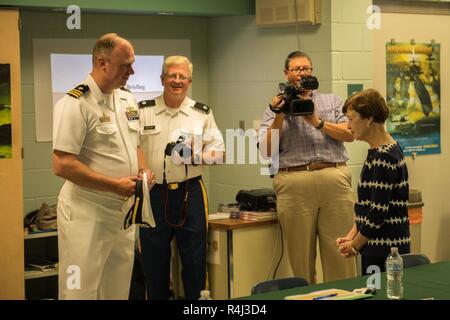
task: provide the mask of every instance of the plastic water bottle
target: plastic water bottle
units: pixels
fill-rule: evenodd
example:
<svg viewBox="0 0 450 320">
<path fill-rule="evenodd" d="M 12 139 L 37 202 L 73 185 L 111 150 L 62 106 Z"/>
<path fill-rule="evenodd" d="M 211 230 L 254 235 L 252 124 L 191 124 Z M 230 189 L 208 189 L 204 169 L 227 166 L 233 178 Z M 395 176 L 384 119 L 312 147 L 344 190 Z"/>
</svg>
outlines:
<svg viewBox="0 0 450 320">
<path fill-rule="evenodd" d="M 388 299 L 403 299 L 403 285 L 402 281 L 403 273 L 403 262 L 402 258 L 398 252 L 398 247 L 392 247 L 391 252 L 386 261 L 387 286 L 386 289 Z"/>
<path fill-rule="evenodd" d="M 208 290 L 203 290 L 200 292 L 200 296 L 199 300 L 212 300 L 212 298 L 210 296 L 210 291 Z"/>
</svg>

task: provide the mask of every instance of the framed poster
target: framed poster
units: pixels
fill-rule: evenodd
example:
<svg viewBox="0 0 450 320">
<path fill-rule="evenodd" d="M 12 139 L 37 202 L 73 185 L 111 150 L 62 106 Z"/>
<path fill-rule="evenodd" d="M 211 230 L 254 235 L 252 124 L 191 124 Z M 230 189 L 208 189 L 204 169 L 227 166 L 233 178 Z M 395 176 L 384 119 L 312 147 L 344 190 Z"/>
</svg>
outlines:
<svg viewBox="0 0 450 320">
<path fill-rule="evenodd" d="M 387 129 L 395 139 L 399 141 L 405 155 L 418 154 L 436 154 L 441 153 L 440 120 L 441 109 L 440 76 L 440 45 L 433 42 L 426 44 L 417 44 L 413 41 L 410 43 L 386 43 L 387 83 L 387 101 L 390 113 L 387 122 Z"/>
<path fill-rule="evenodd" d="M 10 64 L 0 64 L 0 158 L 12 158 L 12 145 L 11 122 L 11 92 L 10 69 Z"/>
</svg>

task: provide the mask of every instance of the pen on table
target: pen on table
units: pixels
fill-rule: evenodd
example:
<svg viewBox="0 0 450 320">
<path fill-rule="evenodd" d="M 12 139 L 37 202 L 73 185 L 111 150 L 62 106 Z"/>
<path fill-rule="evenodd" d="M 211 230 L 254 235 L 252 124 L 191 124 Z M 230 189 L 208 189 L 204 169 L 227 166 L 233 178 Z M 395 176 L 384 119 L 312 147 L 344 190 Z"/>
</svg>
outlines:
<svg viewBox="0 0 450 320">
<path fill-rule="evenodd" d="M 312 299 L 314 300 L 320 300 L 332 297 L 337 296 L 337 293 L 331 293 L 333 294 L 329 294 L 315 297 L 315 298 Z"/>
</svg>

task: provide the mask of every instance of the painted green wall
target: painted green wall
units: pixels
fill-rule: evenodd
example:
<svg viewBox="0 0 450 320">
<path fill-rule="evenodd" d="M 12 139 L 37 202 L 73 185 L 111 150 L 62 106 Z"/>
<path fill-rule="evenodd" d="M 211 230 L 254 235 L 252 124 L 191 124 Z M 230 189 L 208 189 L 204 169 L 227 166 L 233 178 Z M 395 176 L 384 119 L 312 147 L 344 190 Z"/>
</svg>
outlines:
<svg viewBox="0 0 450 320">
<path fill-rule="evenodd" d="M 157 0 L 144 1 L 140 0 L 127 0 L 129 1 L 113 0 L 106 1 L 98 0 L 80 0 L 76 1 L 72 0 L 17 0 L 15 1 L 1 0 L 0 5 L 8 5 L 18 7 L 24 7 L 30 9 L 44 9 L 63 10 L 71 5 L 78 5 L 82 10 L 102 12 L 131 13 L 137 13 L 146 14 L 162 12 L 163 13 L 172 13 L 176 15 L 218 16 L 254 14 L 254 0 Z"/>
</svg>

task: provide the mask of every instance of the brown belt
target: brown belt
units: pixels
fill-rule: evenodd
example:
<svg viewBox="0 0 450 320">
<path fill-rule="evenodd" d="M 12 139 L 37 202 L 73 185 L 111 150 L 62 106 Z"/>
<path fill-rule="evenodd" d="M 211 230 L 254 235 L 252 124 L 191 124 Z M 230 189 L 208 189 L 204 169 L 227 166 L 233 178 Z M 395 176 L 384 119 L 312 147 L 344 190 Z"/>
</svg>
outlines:
<svg viewBox="0 0 450 320">
<path fill-rule="evenodd" d="M 284 168 L 280 168 L 279 171 L 285 172 L 302 171 L 311 171 L 320 170 L 326 168 L 344 166 L 347 164 L 344 162 L 333 163 L 325 162 L 312 162 L 311 164 L 305 165 L 296 166 Z"/>
</svg>

